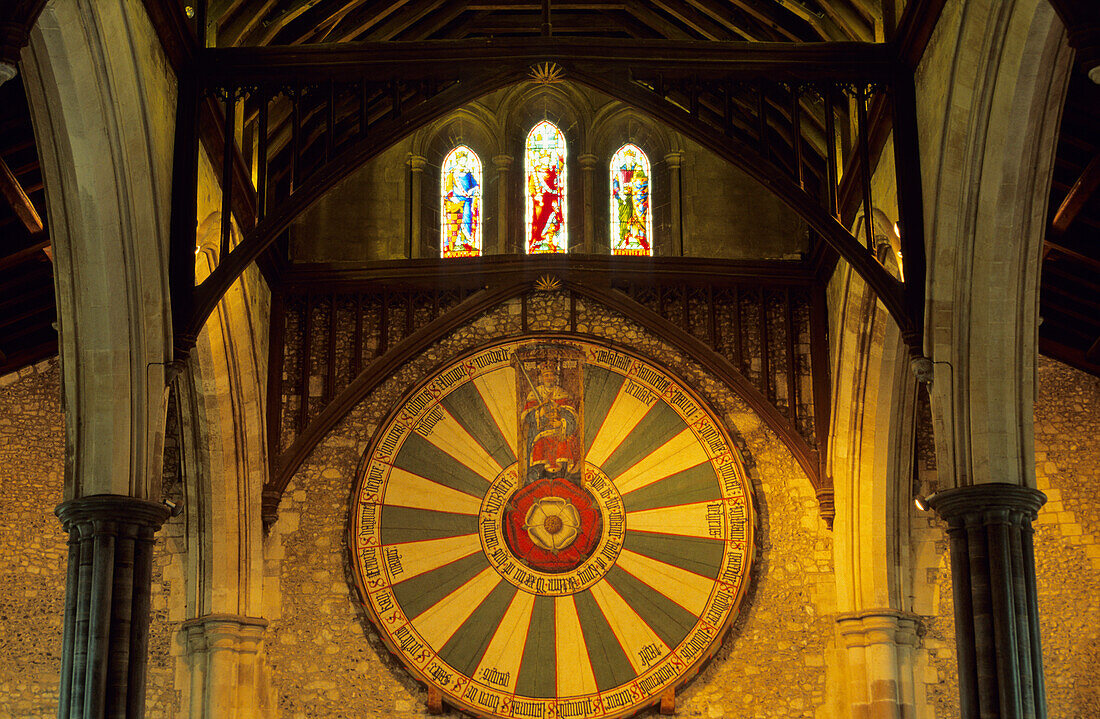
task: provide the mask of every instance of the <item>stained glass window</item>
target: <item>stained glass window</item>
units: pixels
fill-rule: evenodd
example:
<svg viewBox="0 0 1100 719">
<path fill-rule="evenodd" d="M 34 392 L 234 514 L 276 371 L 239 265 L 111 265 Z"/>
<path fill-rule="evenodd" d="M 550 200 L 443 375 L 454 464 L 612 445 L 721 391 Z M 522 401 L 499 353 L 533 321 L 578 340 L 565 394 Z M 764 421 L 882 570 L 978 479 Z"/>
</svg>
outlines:
<svg viewBox="0 0 1100 719">
<path fill-rule="evenodd" d="M 481 254 L 482 240 L 481 205 L 482 165 L 477 155 L 468 147 L 461 145 L 454 148 L 444 159 L 441 170 L 441 257 L 476 257 Z"/>
<path fill-rule="evenodd" d="M 634 144 L 624 144 L 614 155 L 610 163 L 611 195 L 611 250 L 613 255 L 652 256 L 652 225 L 650 203 L 651 187 L 649 162 L 644 152 Z"/>
<path fill-rule="evenodd" d="M 555 125 L 547 121 L 542 121 L 533 128 L 527 138 L 525 148 L 526 199 L 525 203 L 527 240 L 527 253 L 562 253 L 568 250 L 566 222 L 566 146 L 564 136 Z"/>
</svg>

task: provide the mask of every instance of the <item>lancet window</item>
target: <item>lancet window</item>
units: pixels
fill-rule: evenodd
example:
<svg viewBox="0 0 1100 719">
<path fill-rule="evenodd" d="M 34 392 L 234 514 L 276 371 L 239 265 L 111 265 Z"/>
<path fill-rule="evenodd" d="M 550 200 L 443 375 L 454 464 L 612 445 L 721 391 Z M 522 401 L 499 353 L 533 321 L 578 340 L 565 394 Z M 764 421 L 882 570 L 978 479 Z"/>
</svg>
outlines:
<svg viewBox="0 0 1100 719">
<path fill-rule="evenodd" d="M 441 165 L 441 256 L 445 258 L 480 256 L 482 248 L 482 212 L 481 201 L 482 179 L 482 164 L 476 153 L 464 145 L 459 145 L 450 151 Z"/>
<path fill-rule="evenodd" d="M 525 181 L 526 251 L 530 253 L 561 253 L 568 251 L 566 175 L 566 143 L 563 133 L 550 121 L 541 121 L 528 134 L 525 145 Z"/>
<path fill-rule="evenodd" d="M 652 224 L 650 202 L 652 188 L 650 166 L 645 153 L 635 145 L 629 143 L 622 146 L 613 156 L 610 163 L 611 203 L 610 211 L 611 233 L 611 251 L 613 255 L 652 256 Z"/>
</svg>

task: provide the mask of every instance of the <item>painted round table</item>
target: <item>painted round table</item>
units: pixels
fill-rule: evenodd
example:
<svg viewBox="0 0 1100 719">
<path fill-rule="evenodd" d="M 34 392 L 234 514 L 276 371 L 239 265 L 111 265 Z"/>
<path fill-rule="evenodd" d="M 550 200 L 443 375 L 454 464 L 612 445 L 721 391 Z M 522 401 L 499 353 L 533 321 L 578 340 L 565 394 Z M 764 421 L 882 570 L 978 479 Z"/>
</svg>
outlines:
<svg viewBox="0 0 1100 719">
<path fill-rule="evenodd" d="M 442 367 L 402 400 L 377 433 L 360 466 L 349 519 L 349 540 L 359 592 L 386 644 L 411 672 L 459 709 L 483 717 L 622 717 L 653 703 L 692 674 L 716 650 L 744 592 L 752 556 L 753 521 L 751 491 L 736 449 L 712 410 L 670 372 L 627 351 L 571 336 L 533 336 L 483 347 Z"/>
</svg>

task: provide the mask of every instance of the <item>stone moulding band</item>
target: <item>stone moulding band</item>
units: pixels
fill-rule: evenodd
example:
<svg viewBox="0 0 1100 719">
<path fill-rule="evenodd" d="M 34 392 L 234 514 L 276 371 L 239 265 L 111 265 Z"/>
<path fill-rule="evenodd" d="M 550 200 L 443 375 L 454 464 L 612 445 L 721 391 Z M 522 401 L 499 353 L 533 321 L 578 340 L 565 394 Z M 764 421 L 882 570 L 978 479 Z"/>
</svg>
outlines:
<svg viewBox="0 0 1100 719">
<path fill-rule="evenodd" d="M 1040 508 L 1046 501 L 1046 495 L 1039 490 L 1010 483 L 987 483 L 943 490 L 928 498 L 929 505 L 951 525 L 963 522 L 968 515 L 1002 512 L 1016 512 L 1025 514 L 1030 521 L 1034 521 Z"/>
</svg>

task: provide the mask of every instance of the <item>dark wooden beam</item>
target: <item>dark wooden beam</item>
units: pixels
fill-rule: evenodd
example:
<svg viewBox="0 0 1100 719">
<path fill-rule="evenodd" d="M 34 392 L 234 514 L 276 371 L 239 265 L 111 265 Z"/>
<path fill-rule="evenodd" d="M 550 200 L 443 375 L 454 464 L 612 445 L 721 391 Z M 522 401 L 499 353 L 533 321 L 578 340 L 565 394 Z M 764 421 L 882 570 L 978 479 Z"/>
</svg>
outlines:
<svg viewBox="0 0 1100 719">
<path fill-rule="evenodd" d="M 3 328 L 18 324 L 29 318 L 42 314 L 49 313 L 56 317 L 56 308 L 53 297 L 51 294 L 47 302 L 40 302 L 34 303 L 20 311 L 9 311 L 0 316 L 0 328 Z"/>
<path fill-rule="evenodd" d="M 197 49 L 196 37 L 184 12 L 181 3 L 175 0 L 144 0 L 144 6 L 169 62 L 177 77 L 189 67 Z"/>
<path fill-rule="evenodd" d="M 0 374 L 5 374 L 56 355 L 58 354 L 58 344 L 55 332 L 54 337 L 30 346 L 24 346 L 17 349 L 9 349 L 9 354 L 0 351 Z"/>
<path fill-rule="evenodd" d="M 51 246 L 49 239 L 43 236 L 30 246 L 8 255 L 0 256 L 0 271 L 16 266 L 38 255 Z"/>
<path fill-rule="evenodd" d="M 549 273 L 569 281 L 607 287 L 626 282 L 660 282 L 693 286 L 764 282 L 778 287 L 809 286 L 813 279 L 811 266 L 801 261 L 746 261 L 672 257 L 647 258 L 568 254 L 559 256 L 496 255 L 478 258 L 369 261 L 350 267 L 345 263 L 295 263 L 288 268 L 283 277 L 285 291 L 291 294 L 338 291 L 343 292 L 363 291 L 380 283 L 402 288 L 429 289 L 478 289 L 488 284 L 533 283 L 540 276 Z"/>
<path fill-rule="evenodd" d="M 766 29 L 768 36 L 759 39 L 770 40 L 780 40 L 813 42 L 822 40 L 813 32 L 803 21 L 788 13 L 794 22 L 781 23 L 775 15 L 783 10 L 776 9 L 770 14 L 762 8 L 751 2 L 740 1 L 731 3 L 718 0 L 688 0 L 692 6 L 733 32 L 744 37 L 746 32 L 755 35 L 754 28 Z M 788 28 L 788 24 L 799 29 Z M 758 39 L 753 36 L 745 39 Z"/>
<path fill-rule="evenodd" d="M 1039 349 L 1040 353 L 1098 377 L 1100 377 L 1100 358 L 1089 358 L 1087 353 L 1076 347 L 1071 347 L 1051 338 L 1045 337 L 1041 333 L 1039 339 Z"/>
<path fill-rule="evenodd" d="M 391 40 L 397 35 L 417 23 L 427 15 L 438 10 L 447 0 L 415 0 L 410 3 L 400 12 L 393 15 L 386 21 L 380 24 L 368 33 L 365 39 L 381 41 Z"/>
<path fill-rule="evenodd" d="M 364 0 L 321 0 L 284 27 L 275 38 L 273 44 L 299 44 L 313 42 L 324 42 L 329 32 L 340 23 L 342 19 L 362 5 Z M 229 43 L 218 43 L 223 46 Z"/>
<path fill-rule="evenodd" d="M 1064 233 L 1078 216 L 1100 185 L 1100 153 L 1093 157 L 1067 194 L 1055 214 L 1052 223 L 1053 230 L 1058 233 Z"/>
<path fill-rule="evenodd" d="M 19 62 L 22 49 L 26 47 L 29 41 L 29 32 L 46 4 L 46 0 L 10 0 L 0 6 L 0 62 L 15 66 Z"/>
<path fill-rule="evenodd" d="M 264 0 L 259 4 L 246 4 L 235 12 L 221 19 L 219 24 L 218 41 L 218 46 L 235 46 L 241 44 L 247 35 L 253 31 L 268 15 L 276 5 L 278 0 Z"/>
<path fill-rule="evenodd" d="M 896 49 L 898 59 L 911 70 L 915 70 L 921 59 L 945 5 L 947 0 L 908 0 L 898 27 L 896 36 L 892 42 Z"/>
<path fill-rule="evenodd" d="M 428 39 L 453 22 L 468 9 L 468 3 L 460 0 L 454 0 L 448 2 L 445 8 L 438 11 L 395 36 L 395 40 L 416 41 Z"/>
<path fill-rule="evenodd" d="M 894 71 L 893 51 L 887 45 L 868 43 L 766 43 L 574 38 L 513 38 L 448 41 L 347 43 L 335 46 L 223 48 L 206 50 L 199 59 L 200 71 L 208 86 L 245 85 L 278 82 L 316 82 L 324 80 L 352 80 L 381 73 L 398 80 L 438 76 L 441 68 L 452 68 L 457 76 L 487 66 L 525 68 L 536 62 L 553 61 L 661 71 L 670 77 L 683 76 L 746 78 L 889 82 Z"/>
<path fill-rule="evenodd" d="M 698 35 L 707 40 L 720 41 L 731 39 L 729 29 L 716 22 L 691 4 L 680 0 L 654 0 L 653 4 Z"/>
<path fill-rule="evenodd" d="M 1100 4 L 1093 0 L 1050 0 L 1050 4 L 1058 14 L 1066 27 L 1069 46 L 1077 51 L 1076 61 L 1086 73 L 1094 74 L 1100 66 Z"/>
<path fill-rule="evenodd" d="M 1100 259 L 1086 252 L 1088 248 L 1082 247 L 1078 243 L 1070 241 L 1067 237 L 1052 238 L 1048 235 L 1044 243 L 1044 253 L 1057 252 L 1066 256 L 1087 264 L 1096 270 L 1100 270 Z"/>
<path fill-rule="evenodd" d="M 41 218 L 30 199 L 5 161 L 0 157 L 0 191 L 24 226 L 30 234 L 35 235 L 42 232 L 44 228 Z"/>
<path fill-rule="evenodd" d="M 332 27 L 331 31 L 324 38 L 326 42 L 346 43 L 363 34 L 383 21 L 407 4 L 410 0 L 375 0 L 346 15 L 342 20 Z"/>
</svg>

